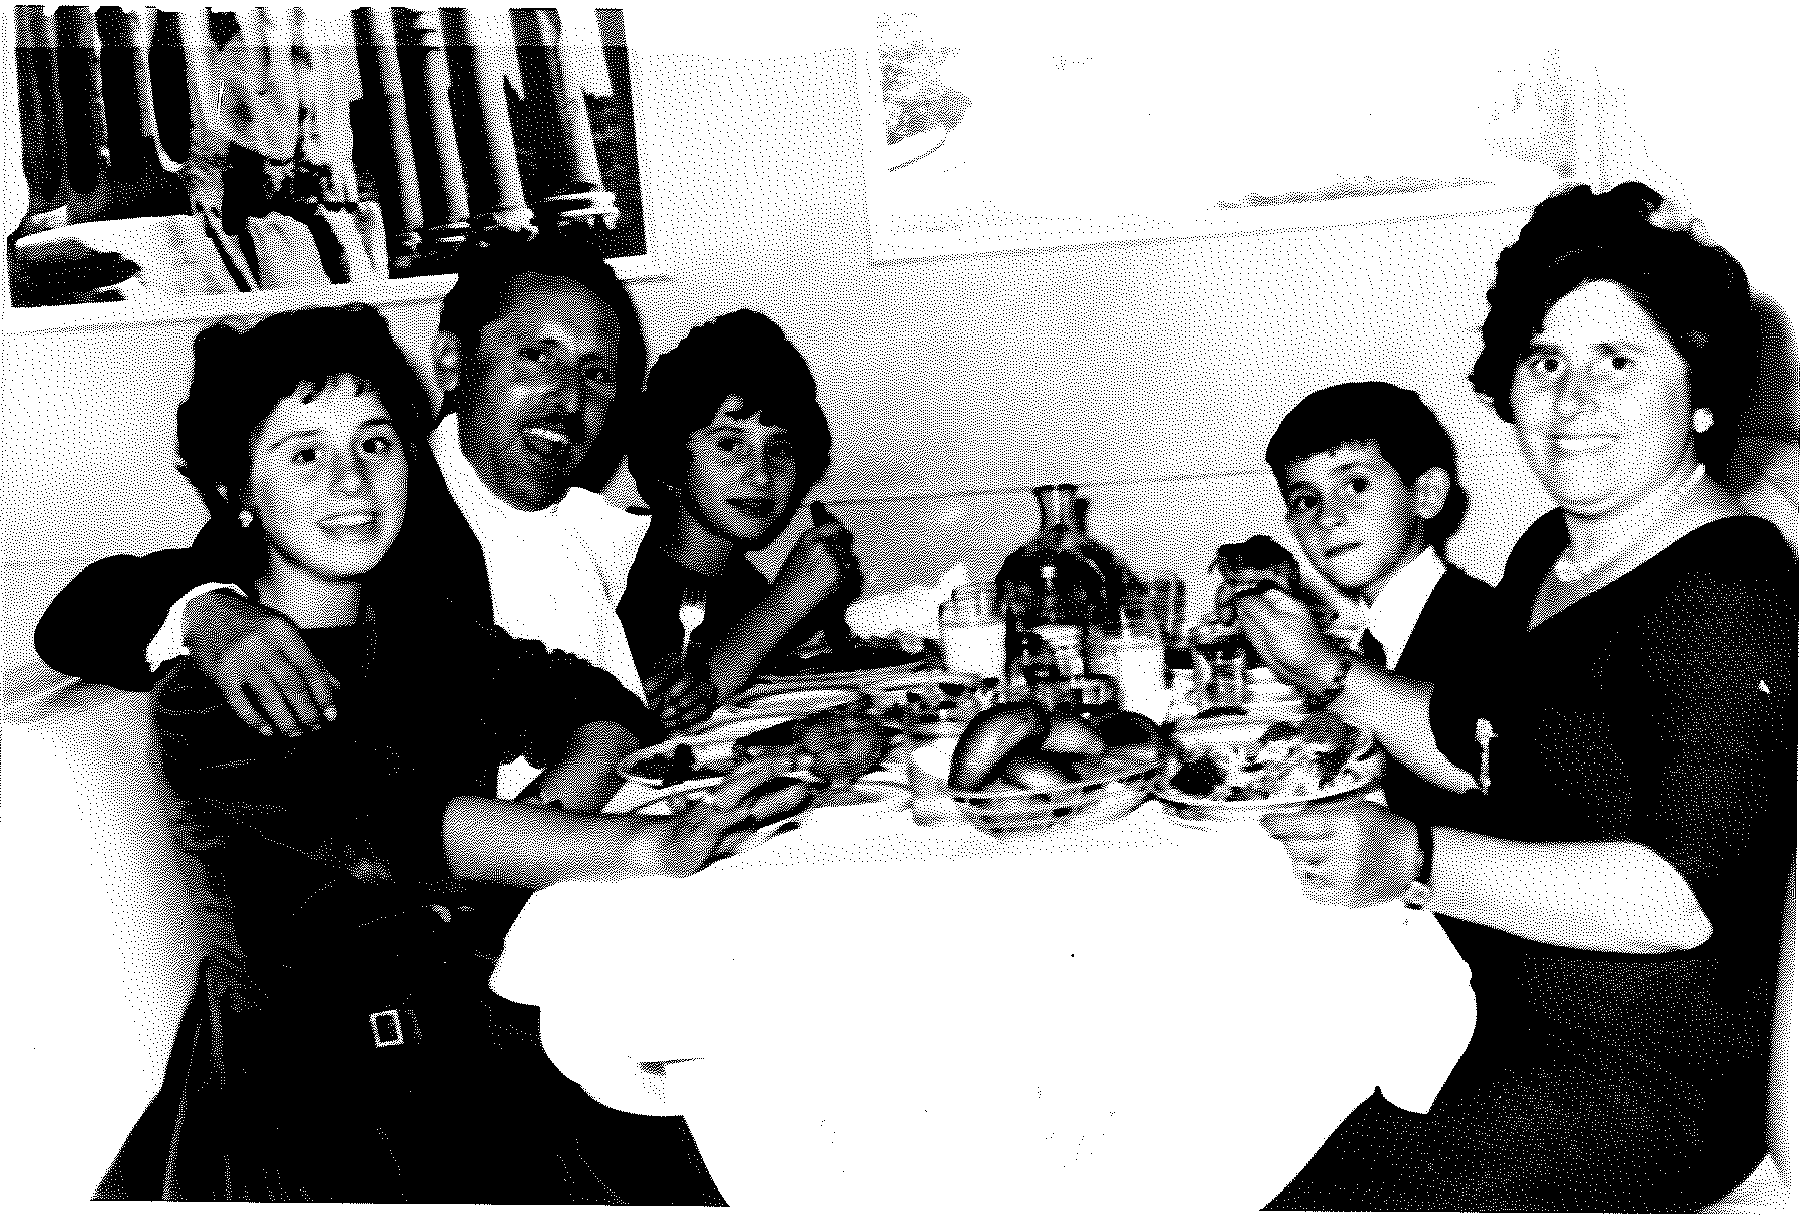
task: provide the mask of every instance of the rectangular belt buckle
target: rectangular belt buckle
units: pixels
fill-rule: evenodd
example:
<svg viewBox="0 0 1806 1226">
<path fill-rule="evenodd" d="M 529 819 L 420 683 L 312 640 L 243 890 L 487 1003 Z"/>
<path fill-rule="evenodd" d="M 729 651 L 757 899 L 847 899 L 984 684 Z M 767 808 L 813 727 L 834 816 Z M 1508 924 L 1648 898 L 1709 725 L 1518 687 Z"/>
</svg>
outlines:
<svg viewBox="0 0 1806 1226">
<path fill-rule="evenodd" d="M 374 1038 L 374 1047 L 381 1048 L 397 1046 L 406 1043 L 400 1011 L 396 1009 L 388 1009 L 370 1013 L 369 1020 Z"/>
</svg>

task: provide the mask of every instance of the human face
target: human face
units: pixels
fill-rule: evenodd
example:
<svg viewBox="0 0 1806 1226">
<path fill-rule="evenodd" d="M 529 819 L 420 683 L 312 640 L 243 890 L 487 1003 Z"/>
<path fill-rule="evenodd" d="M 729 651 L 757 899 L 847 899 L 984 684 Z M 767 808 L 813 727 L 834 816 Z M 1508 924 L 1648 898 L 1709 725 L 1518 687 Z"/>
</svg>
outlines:
<svg viewBox="0 0 1806 1226">
<path fill-rule="evenodd" d="M 1283 488 L 1289 529 L 1313 565 L 1343 592 L 1373 600 L 1392 577 L 1426 548 L 1424 521 L 1439 512 L 1446 491 L 1441 469 L 1431 470 L 1408 486 L 1374 444 L 1362 441 L 1302 458 L 1286 465 Z"/>
<path fill-rule="evenodd" d="M 778 530 L 794 510 L 797 469 L 795 454 L 788 430 L 766 426 L 758 415 L 746 417 L 742 398 L 729 395 L 708 425 L 689 434 L 686 482 L 680 498 L 680 510 L 708 532 L 743 548 L 759 548 Z"/>
<path fill-rule="evenodd" d="M 1658 488 L 1682 466 L 1693 462 L 1689 369 L 1665 332 L 1617 282 L 1593 281 L 1578 286 L 1553 304 L 1516 370 L 1510 397 L 1519 444 L 1533 473 L 1566 512 L 1590 519 L 1623 510 Z"/>
<path fill-rule="evenodd" d="M 616 396 L 620 327 L 614 312 L 578 281 L 526 272 L 514 279 L 498 317 L 482 328 L 475 354 L 462 354 L 456 381 L 460 445 L 473 468 L 500 499 L 522 510 L 540 510 L 559 501 L 598 436 Z"/>
<path fill-rule="evenodd" d="M 373 569 L 391 547 L 405 515 L 408 486 L 407 462 L 390 415 L 375 394 L 342 377 L 309 399 L 295 394 L 280 401 L 253 437 L 246 505 L 263 525 L 271 573 L 335 584 L 357 578 Z"/>
</svg>

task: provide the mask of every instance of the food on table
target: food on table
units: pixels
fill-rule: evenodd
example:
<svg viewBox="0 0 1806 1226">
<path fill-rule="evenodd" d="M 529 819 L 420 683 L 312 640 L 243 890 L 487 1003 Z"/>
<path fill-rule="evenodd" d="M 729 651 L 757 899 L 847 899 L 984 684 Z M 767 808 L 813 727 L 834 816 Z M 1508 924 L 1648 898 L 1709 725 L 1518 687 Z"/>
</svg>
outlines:
<svg viewBox="0 0 1806 1226">
<path fill-rule="evenodd" d="M 1145 715 L 1130 711 L 1118 711 L 1107 714 L 1096 722 L 1097 733 L 1107 747 L 1121 747 L 1137 745 L 1157 746 L 1164 740 L 1164 734 L 1159 725 Z"/>
<path fill-rule="evenodd" d="M 1053 719 L 1041 743 L 1042 751 L 1077 756 L 1101 754 L 1108 746 L 1106 740 L 1092 724 L 1075 715 L 1062 715 Z"/>
<path fill-rule="evenodd" d="M 1052 793 L 1071 793 L 1074 784 L 1121 779 L 1158 767 L 1166 734 L 1148 718 L 1115 712 L 1098 718 L 1063 715 L 1050 718 L 1033 703 L 1012 703 L 990 709 L 974 720 L 954 748 L 949 786 L 955 793 L 1032 793 L 1031 799 L 1045 807 Z"/>
<path fill-rule="evenodd" d="M 948 786 L 957 791 L 977 791 L 996 776 L 1005 759 L 1018 749 L 1038 746 L 1050 727 L 1046 715 L 1034 703 L 1016 702 L 993 707 L 974 718 L 961 735 L 953 752 Z"/>
<path fill-rule="evenodd" d="M 809 769 L 820 778 L 835 786 L 848 784 L 877 769 L 889 748 L 889 738 L 867 700 L 828 709 L 797 720 L 795 743 L 808 755 Z"/>
<path fill-rule="evenodd" d="M 805 767 L 832 785 L 847 784 L 878 768 L 888 748 L 889 738 L 864 696 L 839 706 L 775 724 L 731 741 L 680 741 L 659 752 L 628 758 L 632 776 L 666 787 L 698 779 L 718 778 L 729 774 L 737 765 L 754 760 L 801 753 Z"/>
<path fill-rule="evenodd" d="M 1304 596 L 1298 563 L 1291 553 L 1271 537 L 1256 535 L 1242 543 L 1221 545 L 1213 563 L 1233 597 L 1273 587 L 1302 600 Z"/>
<path fill-rule="evenodd" d="M 665 753 L 640 759 L 637 765 L 637 772 L 644 777 L 656 780 L 660 786 L 668 787 L 695 779 L 718 776 L 726 773 L 726 769 L 699 771 L 695 751 L 689 743 L 679 743 Z M 731 766 L 731 760 L 726 765 Z"/>
<path fill-rule="evenodd" d="M 1226 784 L 1227 776 L 1212 754 L 1203 753 L 1180 767 L 1171 777 L 1170 786 L 1172 790 L 1188 795 L 1214 798 L 1219 788 Z"/>
<path fill-rule="evenodd" d="M 1282 800 L 1308 800 L 1376 776 L 1372 736 L 1325 712 L 1317 712 L 1298 722 L 1283 721 L 1270 724 L 1256 738 L 1243 742 L 1208 741 L 1181 746 L 1180 763 L 1168 782 L 1173 792 L 1211 802 L 1252 802 Z"/>
<path fill-rule="evenodd" d="M 1077 780 L 1076 773 L 1057 758 L 1045 753 L 1012 754 L 1001 767 L 1001 777 L 1014 788 L 1027 791 L 1048 791 L 1063 788 Z"/>
<path fill-rule="evenodd" d="M 997 702 L 1000 694 L 1000 683 L 994 679 L 950 679 L 945 673 L 939 678 L 930 677 L 906 687 L 890 688 L 881 697 L 883 717 L 906 730 L 968 724 L 981 711 Z"/>
</svg>

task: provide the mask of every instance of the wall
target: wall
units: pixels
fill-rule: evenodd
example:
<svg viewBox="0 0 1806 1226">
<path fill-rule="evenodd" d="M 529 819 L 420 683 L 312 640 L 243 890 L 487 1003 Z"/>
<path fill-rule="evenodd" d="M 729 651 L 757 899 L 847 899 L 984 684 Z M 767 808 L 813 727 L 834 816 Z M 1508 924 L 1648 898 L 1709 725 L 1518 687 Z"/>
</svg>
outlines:
<svg viewBox="0 0 1806 1226">
<path fill-rule="evenodd" d="M 740 306 L 759 306 L 781 321 L 815 368 L 840 444 L 823 492 L 854 528 L 874 592 L 931 577 L 961 558 L 984 577 L 1036 526 L 1029 486 L 1064 479 L 1090 488 L 1095 531 L 1140 567 L 1199 575 L 1218 542 L 1280 529 L 1276 494 L 1259 458 L 1272 423 L 1306 391 L 1342 380 L 1381 377 L 1418 389 L 1454 434 L 1475 509 L 1451 552 L 1475 573 L 1495 578 L 1512 538 L 1547 504 L 1518 461 L 1508 432 L 1465 386 L 1492 261 L 1526 216 L 1524 212 L 877 265 L 868 262 L 855 53 L 817 37 L 803 54 L 734 55 L 720 30 L 702 55 L 662 24 L 629 11 L 629 39 L 636 42 L 657 256 L 667 276 L 635 284 L 653 348 L 668 349 L 694 321 Z M 30 626 L 62 582 L 95 555 L 184 543 L 200 520 L 198 504 L 171 471 L 170 421 L 186 384 L 188 343 L 199 322 L 88 328 L 0 337 L 7 389 L 0 519 L 6 537 L 4 663 L 30 659 Z M 1721 154 L 1673 156 L 1735 117 L 1735 139 L 1760 150 L 1762 125 L 1785 126 L 1781 112 L 1748 112 L 1745 93 L 1700 92 L 1696 106 L 1613 164 L 1626 173 L 1651 165 L 1719 208 L 1713 231 L 1746 261 L 1758 286 L 1797 308 L 1798 264 L 1772 198 L 1701 192 L 1684 175 L 1697 166 L 1714 191 L 1726 185 Z M 1797 368 L 1776 382 L 1765 430 L 1797 472 Z M 434 304 L 389 307 L 405 341 L 423 351 Z M 1638 87 L 1617 100 L 1627 124 L 1647 111 L 1662 75 L 1644 64 Z M 1797 517 L 1797 487 L 1789 476 L 1757 492 L 1783 519 Z M 1764 173 L 1793 173 L 1767 155 Z"/>
</svg>

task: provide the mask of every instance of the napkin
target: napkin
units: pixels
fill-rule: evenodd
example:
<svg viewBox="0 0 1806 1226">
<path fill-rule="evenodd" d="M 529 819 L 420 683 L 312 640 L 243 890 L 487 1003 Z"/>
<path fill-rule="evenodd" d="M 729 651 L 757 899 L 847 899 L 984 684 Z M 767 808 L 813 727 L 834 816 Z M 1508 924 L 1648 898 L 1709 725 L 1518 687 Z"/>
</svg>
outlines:
<svg viewBox="0 0 1806 1226">
<path fill-rule="evenodd" d="M 914 585 L 899 591 L 877 594 L 851 603 L 846 610 L 845 623 L 854 634 L 866 638 L 910 637 L 939 640 L 939 608 L 955 589 L 970 584 L 969 571 L 964 562 L 953 565 L 933 586 Z"/>
</svg>

